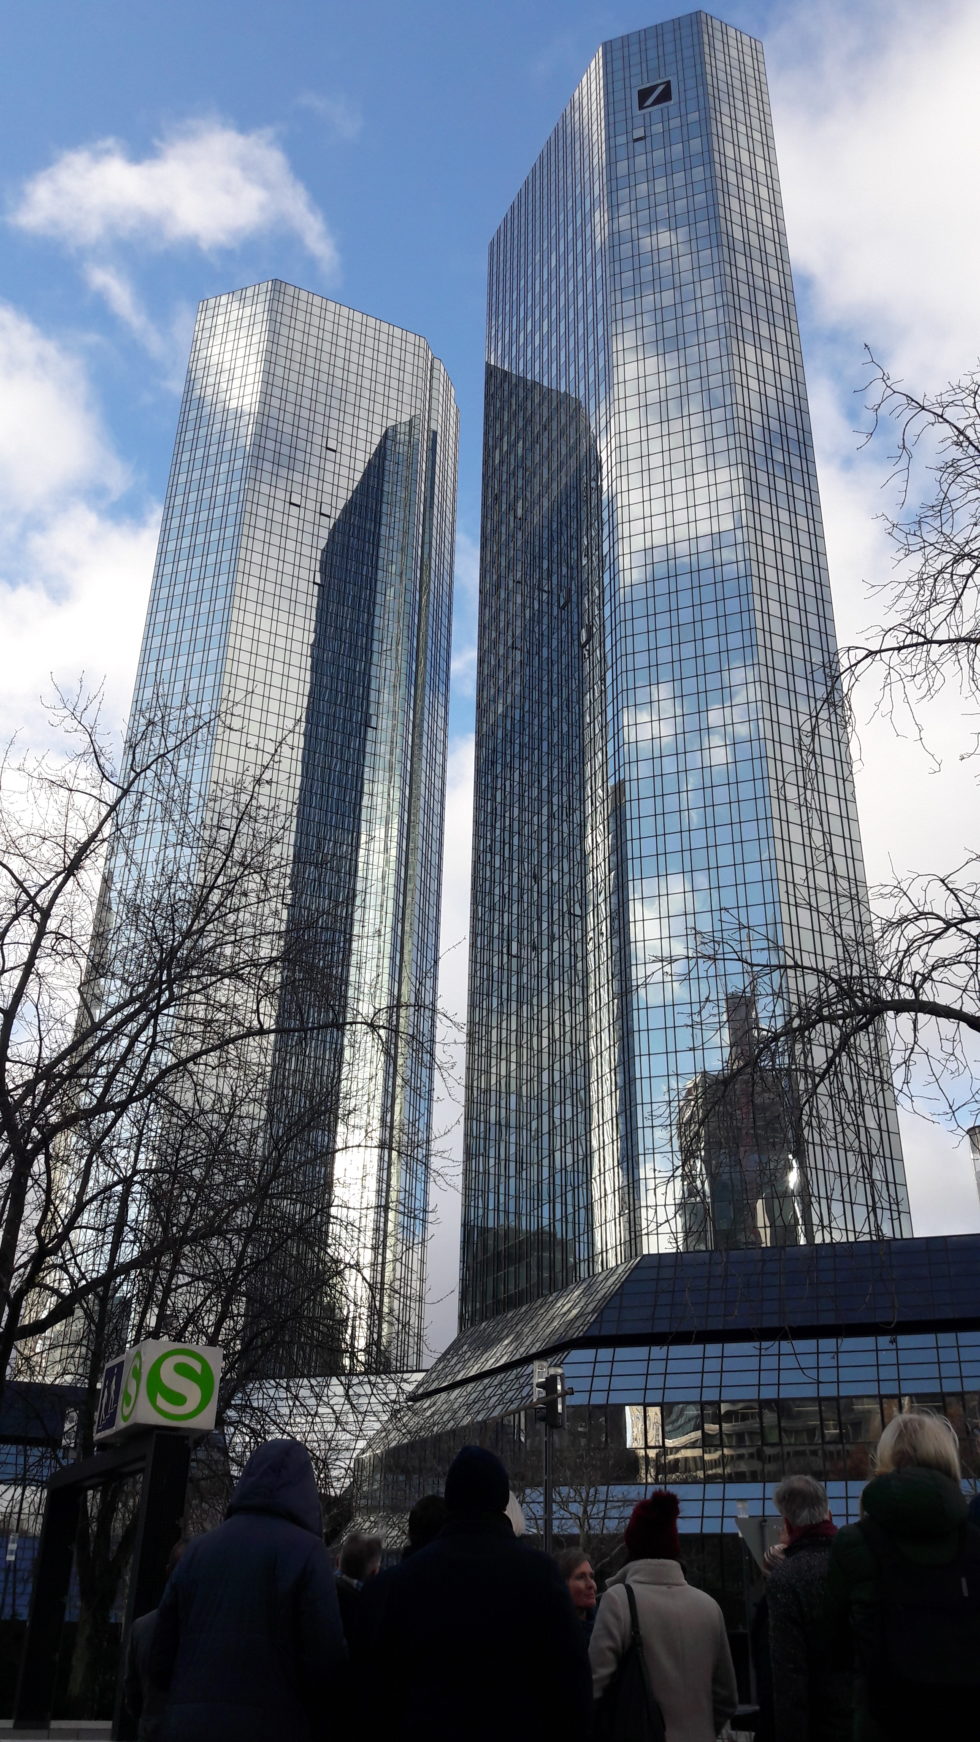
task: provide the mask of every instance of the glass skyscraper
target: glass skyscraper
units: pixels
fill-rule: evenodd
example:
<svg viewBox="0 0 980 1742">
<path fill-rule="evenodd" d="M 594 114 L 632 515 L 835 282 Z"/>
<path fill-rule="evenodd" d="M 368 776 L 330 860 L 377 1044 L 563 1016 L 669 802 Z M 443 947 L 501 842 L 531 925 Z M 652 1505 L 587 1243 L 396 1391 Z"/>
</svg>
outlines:
<svg viewBox="0 0 980 1742">
<path fill-rule="evenodd" d="M 490 255 L 461 1320 L 468 1326 L 644 1251 L 854 1240 L 909 1232 L 901 1150 L 882 1037 L 872 1034 L 837 1060 L 824 1041 L 751 1070 L 757 1042 L 825 972 L 870 971 L 864 877 L 847 741 L 838 718 L 818 711 L 836 649 L 795 304 L 784 230 L 761 44 L 701 12 L 603 44 L 499 228 Z"/>
<path fill-rule="evenodd" d="M 323 1236 L 323 1273 L 304 1242 L 277 1241 L 278 1263 L 254 1287 L 253 1311 L 286 1316 L 286 1298 L 331 1293 L 305 1315 L 303 1333 L 288 1332 L 270 1375 L 309 1376 L 346 1364 L 411 1370 L 421 1365 L 426 1225 L 450 646 L 457 440 L 457 410 L 448 377 L 422 337 L 274 280 L 211 299 L 200 306 L 181 412 L 133 705 L 136 724 L 165 711 L 203 724 L 188 753 L 184 802 L 204 808 L 214 794 L 262 779 L 266 804 L 287 820 L 288 900 L 277 1041 L 254 1045 L 252 1093 L 266 1109 L 270 1143 L 287 1118 L 304 1135 L 276 1215 L 319 1219 Z M 385 1043 L 372 1031 L 380 1012 Z"/>
</svg>

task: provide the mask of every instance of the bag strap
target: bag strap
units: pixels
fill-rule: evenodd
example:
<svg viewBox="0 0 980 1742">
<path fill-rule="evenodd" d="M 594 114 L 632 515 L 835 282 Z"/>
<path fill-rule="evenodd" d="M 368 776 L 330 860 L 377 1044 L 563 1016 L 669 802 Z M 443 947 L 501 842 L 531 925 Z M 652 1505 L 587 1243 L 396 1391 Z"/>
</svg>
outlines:
<svg viewBox="0 0 980 1742">
<path fill-rule="evenodd" d="M 662 1710 L 651 1686 L 639 1623 L 637 1606 L 634 1592 L 628 1581 L 624 1581 L 631 1618 L 631 1645 L 635 1651 L 640 1668 L 646 1703 L 649 1722 L 649 1736 L 666 1742 L 666 1727 Z"/>
<path fill-rule="evenodd" d="M 628 1582 L 624 1582 L 630 1611 L 631 1623 L 631 1643 L 638 1650 L 642 1651 L 642 1641 L 639 1627 L 638 1614 L 635 1595 Z"/>
</svg>

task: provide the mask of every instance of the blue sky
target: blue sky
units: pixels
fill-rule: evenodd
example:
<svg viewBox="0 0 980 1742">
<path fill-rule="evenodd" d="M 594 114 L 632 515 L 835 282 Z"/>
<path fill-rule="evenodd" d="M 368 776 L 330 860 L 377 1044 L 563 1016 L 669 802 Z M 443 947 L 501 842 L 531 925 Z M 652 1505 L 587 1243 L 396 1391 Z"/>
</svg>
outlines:
<svg viewBox="0 0 980 1742">
<path fill-rule="evenodd" d="M 274 275 L 424 333 L 453 376 L 461 408 L 460 541 L 446 895 L 446 1002 L 461 1008 L 465 974 L 466 894 L 486 243 L 601 39 L 674 15 L 676 5 L 564 0 L 362 0 L 355 6 L 328 0 L 144 0 L 47 0 L 31 7 L 6 2 L 0 85 L 3 185 L 0 315 L 0 729 L 41 736 L 48 677 L 105 676 L 108 711 L 121 718 L 131 685 L 194 308 L 199 298 Z M 976 362 L 980 245 L 975 192 L 980 126 L 973 87 L 980 48 L 980 11 L 965 0 L 745 0 L 719 14 L 765 40 L 789 235 L 796 272 L 838 618 L 846 636 L 869 619 L 864 583 L 887 575 L 889 555 L 876 528 L 884 456 L 857 448 L 863 342 L 925 386 Z M 873 721 L 863 729 L 859 795 L 871 879 L 922 863 L 922 840 L 931 842 L 931 868 L 959 861 L 962 817 L 976 812 L 975 776 L 961 765 L 962 704 L 941 696 L 931 722 L 941 775 Z M 980 1223 L 976 1192 L 963 1151 L 914 1119 L 906 1127 L 918 1230 Z M 448 1233 L 436 1269 L 448 1280 L 453 1264 Z"/>
</svg>

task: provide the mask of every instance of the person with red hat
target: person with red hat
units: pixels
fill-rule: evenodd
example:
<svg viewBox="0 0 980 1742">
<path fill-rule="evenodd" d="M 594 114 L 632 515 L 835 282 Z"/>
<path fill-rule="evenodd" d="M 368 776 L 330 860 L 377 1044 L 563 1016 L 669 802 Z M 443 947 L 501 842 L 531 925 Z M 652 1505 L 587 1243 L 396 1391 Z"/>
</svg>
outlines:
<svg viewBox="0 0 980 1742">
<path fill-rule="evenodd" d="M 649 1687 L 663 1714 L 667 1742 L 712 1742 L 737 1708 L 738 1698 L 735 1674 L 721 1609 L 708 1594 L 688 1585 L 681 1567 L 677 1522 L 680 1506 L 676 1494 L 659 1490 L 635 1506 L 623 1537 L 630 1560 L 612 1579 L 600 1602 L 590 1645 L 594 1698 L 600 1700 L 629 1648 L 633 1631 L 627 1586 L 634 1596 Z"/>
</svg>

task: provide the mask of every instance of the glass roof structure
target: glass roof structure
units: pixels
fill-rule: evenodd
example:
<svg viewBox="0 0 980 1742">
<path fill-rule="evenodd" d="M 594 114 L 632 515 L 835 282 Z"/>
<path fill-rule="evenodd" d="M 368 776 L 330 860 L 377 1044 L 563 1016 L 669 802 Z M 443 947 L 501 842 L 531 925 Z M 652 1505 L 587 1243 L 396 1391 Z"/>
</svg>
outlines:
<svg viewBox="0 0 980 1742">
<path fill-rule="evenodd" d="M 460 1334 L 424 1375 L 411 1402 L 567 1349 L 719 1339 L 837 1334 L 872 1327 L 880 1331 L 980 1324 L 980 1233 L 955 1236 L 710 1253 L 649 1254 Z"/>
<path fill-rule="evenodd" d="M 957 1434 L 966 1481 L 980 1479 L 980 1234 L 915 1239 L 736 1252 L 649 1255 L 463 1334 L 440 1357 L 358 1461 L 355 1485 L 360 1513 L 395 1531 L 416 1497 L 439 1487 L 458 1446 L 476 1441 L 499 1451 L 533 1523 L 539 1523 L 544 1433 L 535 1420 L 533 1362 L 543 1359 L 562 1368 L 570 1395 L 566 1431 L 554 1436 L 556 1506 L 574 1507 L 587 1490 L 596 1533 L 615 1538 L 637 1497 L 666 1482 L 682 1497 L 682 1529 L 688 1534 L 733 1533 L 737 1507 L 765 1513 L 771 1486 L 791 1471 L 811 1473 L 826 1484 L 837 1520 L 857 1516 L 881 1427 L 908 1401 L 946 1415 Z M 570 1513 L 564 1529 L 579 1530 Z"/>
</svg>

